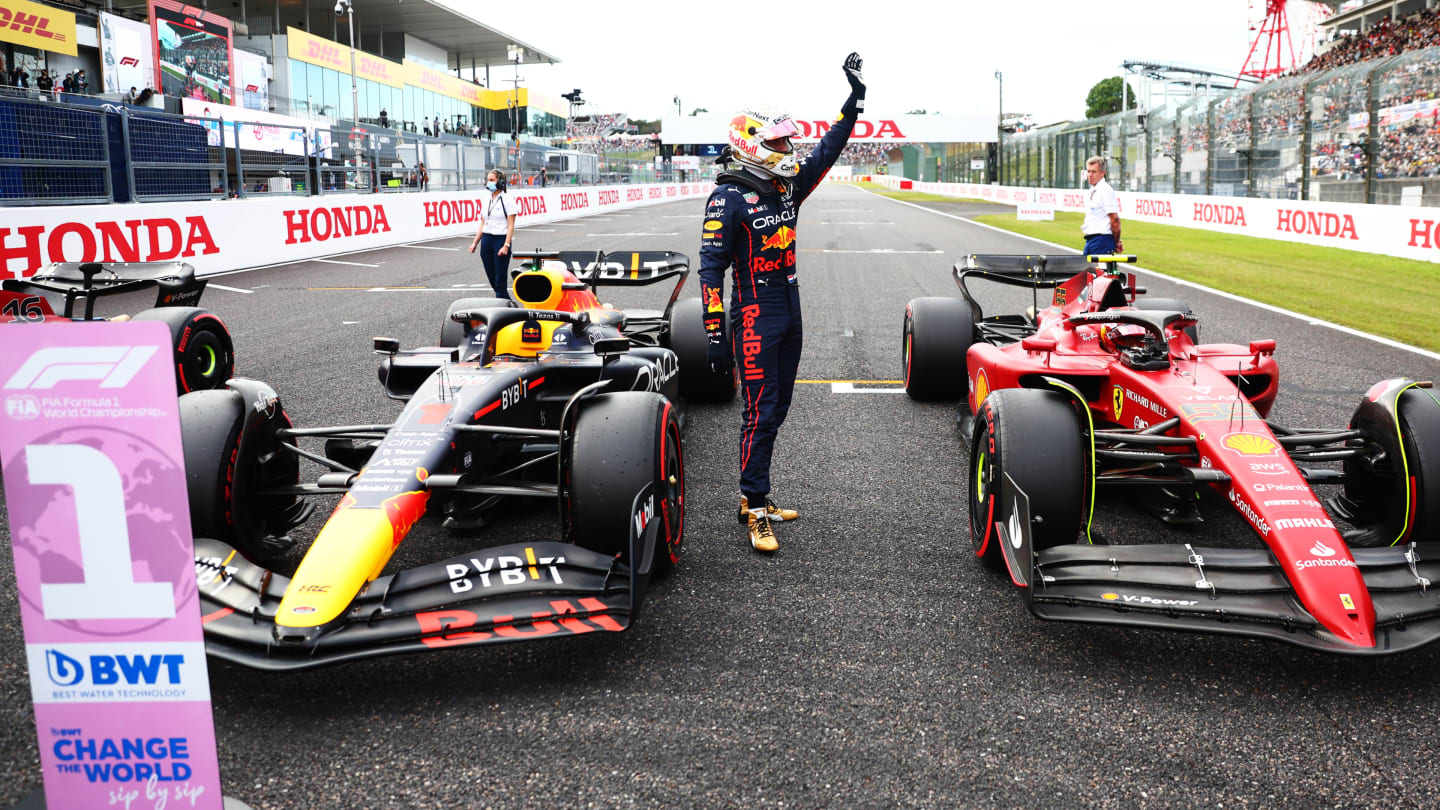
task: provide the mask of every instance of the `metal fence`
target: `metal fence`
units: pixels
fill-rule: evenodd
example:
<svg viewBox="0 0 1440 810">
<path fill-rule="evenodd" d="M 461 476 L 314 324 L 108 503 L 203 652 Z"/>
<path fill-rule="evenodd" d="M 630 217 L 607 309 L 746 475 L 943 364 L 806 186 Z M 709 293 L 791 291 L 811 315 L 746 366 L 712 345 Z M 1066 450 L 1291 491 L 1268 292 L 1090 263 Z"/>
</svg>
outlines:
<svg viewBox="0 0 1440 810">
<path fill-rule="evenodd" d="M 113 193 L 109 142 L 104 114 L 98 110 L 65 107 L 27 97 L 7 96 L 0 105 L 0 204 L 13 205 L 101 202 L 110 201 Z"/>
<path fill-rule="evenodd" d="M 1081 188 L 1085 158 L 1098 154 L 1109 158 L 1111 183 L 1123 190 L 1331 201 L 1440 206 L 1440 48 L 1429 48 L 1325 71 L 1282 78 L 1217 98 L 1197 98 L 1147 115 L 1133 111 L 1016 134 L 1005 139 L 1000 178 L 1002 184 Z"/>
</svg>

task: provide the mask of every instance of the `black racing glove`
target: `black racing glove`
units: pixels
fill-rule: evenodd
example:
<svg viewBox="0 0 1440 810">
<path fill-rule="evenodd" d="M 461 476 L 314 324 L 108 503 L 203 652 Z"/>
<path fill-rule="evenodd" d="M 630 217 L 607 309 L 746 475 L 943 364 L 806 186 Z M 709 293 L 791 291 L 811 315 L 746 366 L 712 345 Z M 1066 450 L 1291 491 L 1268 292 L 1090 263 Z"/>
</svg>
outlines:
<svg viewBox="0 0 1440 810">
<path fill-rule="evenodd" d="M 843 69 L 851 87 L 851 97 L 861 103 L 857 105 L 858 109 L 863 110 L 863 102 L 866 92 L 866 86 L 863 79 L 862 70 L 863 60 L 857 53 L 853 52 L 846 57 L 843 65 Z"/>
<path fill-rule="evenodd" d="M 707 349 L 707 360 L 713 373 L 717 375 L 730 374 L 734 365 L 730 344 L 726 337 L 723 324 L 723 313 L 712 316 L 706 315 L 705 324 L 708 344 Z"/>
</svg>

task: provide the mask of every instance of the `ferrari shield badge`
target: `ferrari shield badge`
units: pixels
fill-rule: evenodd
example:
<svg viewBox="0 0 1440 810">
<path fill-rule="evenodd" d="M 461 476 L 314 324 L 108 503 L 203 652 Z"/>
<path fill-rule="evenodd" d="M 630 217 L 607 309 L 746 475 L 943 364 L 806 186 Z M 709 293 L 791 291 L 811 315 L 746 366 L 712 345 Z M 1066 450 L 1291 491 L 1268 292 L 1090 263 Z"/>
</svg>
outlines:
<svg viewBox="0 0 1440 810">
<path fill-rule="evenodd" d="M 1112 389 L 1112 403 L 1114 416 L 1118 419 L 1121 415 L 1124 402 L 1124 390 L 1117 386 Z"/>
</svg>

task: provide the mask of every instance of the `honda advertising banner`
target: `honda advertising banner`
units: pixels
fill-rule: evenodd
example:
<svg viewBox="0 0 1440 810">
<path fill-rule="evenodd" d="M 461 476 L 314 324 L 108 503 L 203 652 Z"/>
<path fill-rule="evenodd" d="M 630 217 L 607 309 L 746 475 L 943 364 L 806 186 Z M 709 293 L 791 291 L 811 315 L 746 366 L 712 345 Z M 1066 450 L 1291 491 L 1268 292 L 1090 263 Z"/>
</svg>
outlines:
<svg viewBox="0 0 1440 810">
<path fill-rule="evenodd" d="M 193 264 L 201 275 L 379 248 L 422 240 L 474 235 L 478 227 L 487 191 L 362 194 L 349 193 L 307 197 L 281 196 L 254 199 L 12 208 L 0 222 L 0 279 L 25 276 L 50 263 L 60 261 L 157 261 L 177 259 Z M 708 182 L 595 187 L 510 188 L 517 205 L 518 248 L 538 247 L 540 240 L 525 240 L 526 226 L 693 198 L 703 201 L 714 187 Z"/>
<path fill-rule="evenodd" d="M 132 86 L 139 91 L 147 88 L 156 89 L 150 42 L 151 30 L 149 25 L 101 11 L 98 20 L 98 36 L 101 54 L 103 91 L 108 94 L 125 94 Z"/>
<path fill-rule="evenodd" d="M 67 323 L 6 326 L 6 351 L 0 354 L 0 455 L 47 807 L 53 810 L 108 807 L 221 809 L 220 783 L 188 506 L 169 329 L 163 323 Z"/>
<path fill-rule="evenodd" d="M 1420 207 L 1117 191 L 1122 218 L 1338 248 L 1440 263 L 1440 209 Z M 1087 197 L 1083 190 L 912 181 L 890 176 L 867 176 L 854 178 L 924 193 L 987 200 L 1014 206 L 1043 207 L 1061 211 L 1084 212 Z"/>
<path fill-rule="evenodd" d="M 868 113 L 858 119 L 850 139 L 851 143 L 875 142 L 888 143 L 964 142 L 977 143 L 994 142 L 996 135 L 995 116 L 975 115 L 926 115 L 914 114 L 888 115 Z M 734 114 L 702 114 L 691 116 L 666 116 L 661 119 L 661 140 L 668 144 L 708 144 L 724 138 Z M 818 141 L 835 121 L 835 111 L 825 115 L 796 116 L 794 120 L 801 133 L 794 140 L 798 142 Z"/>
</svg>

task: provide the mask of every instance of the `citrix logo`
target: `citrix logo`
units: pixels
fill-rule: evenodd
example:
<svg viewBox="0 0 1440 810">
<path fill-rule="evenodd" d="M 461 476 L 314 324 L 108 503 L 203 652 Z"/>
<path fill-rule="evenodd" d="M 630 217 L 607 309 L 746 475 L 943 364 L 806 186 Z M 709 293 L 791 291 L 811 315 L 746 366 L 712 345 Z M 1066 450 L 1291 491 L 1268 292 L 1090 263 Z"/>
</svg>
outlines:
<svg viewBox="0 0 1440 810">
<path fill-rule="evenodd" d="M 105 686 L 123 683 L 130 685 L 144 684 L 153 685 L 159 680 L 163 668 L 167 683 L 174 685 L 181 683 L 180 668 L 186 659 L 183 654 L 123 655 L 89 655 L 89 680 L 91 685 Z M 46 651 L 47 675 L 53 684 L 63 687 L 77 686 L 86 678 L 86 666 L 81 661 L 62 652 L 52 649 Z"/>
<path fill-rule="evenodd" d="M 49 347 L 40 349 L 30 356 L 5 384 L 5 389 L 50 389 L 63 380 L 101 380 L 99 388 L 124 388 L 157 350 L 155 346 L 95 346 L 91 347 Z"/>
</svg>

